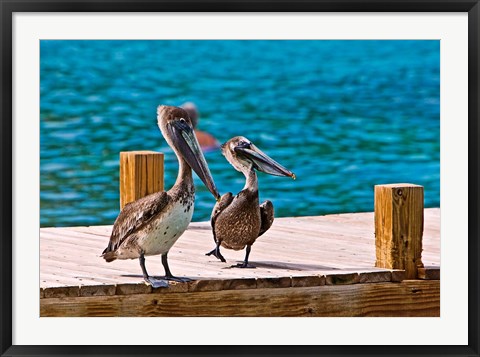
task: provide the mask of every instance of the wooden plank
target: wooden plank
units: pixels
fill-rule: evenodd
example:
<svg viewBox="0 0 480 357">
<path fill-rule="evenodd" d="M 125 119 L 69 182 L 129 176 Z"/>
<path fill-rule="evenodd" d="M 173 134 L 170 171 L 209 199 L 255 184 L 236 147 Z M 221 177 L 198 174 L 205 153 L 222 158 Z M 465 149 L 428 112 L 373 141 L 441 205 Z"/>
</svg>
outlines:
<svg viewBox="0 0 480 357">
<path fill-rule="evenodd" d="M 128 203 L 136 200 L 150 194 L 164 190 L 164 154 L 151 151 L 129 151 L 120 153 L 120 210 Z"/>
<path fill-rule="evenodd" d="M 80 287 L 78 286 L 63 286 L 65 287 L 44 288 L 43 298 L 47 299 L 50 298 L 59 298 L 76 297 L 80 296 Z"/>
<path fill-rule="evenodd" d="M 256 287 L 257 289 L 268 288 L 284 288 L 291 287 L 292 285 L 292 278 L 290 277 L 280 277 L 278 278 L 257 278 L 256 281 Z"/>
<path fill-rule="evenodd" d="M 204 280 L 200 280 L 189 282 L 188 287 L 188 291 L 191 292 L 209 291 L 228 290 L 253 289 L 256 289 L 256 279 L 252 278 L 247 278 L 243 279 L 242 278 L 238 279 L 218 279 Z"/>
<path fill-rule="evenodd" d="M 68 227 L 68 229 L 79 232 L 86 233 L 103 237 L 105 237 L 106 241 L 108 242 L 112 229 L 113 225 L 110 225 L 106 226 L 86 226 Z"/>
<path fill-rule="evenodd" d="M 99 286 L 101 290 L 101 286 L 105 284 L 113 284 L 117 282 L 117 280 L 113 278 L 101 276 L 101 277 L 96 276 L 80 275 L 76 272 L 62 271 L 59 273 L 41 272 L 40 277 L 40 281 L 45 280 L 48 282 L 40 284 L 43 287 L 68 286 L 91 285 Z"/>
<path fill-rule="evenodd" d="M 170 266 L 174 275 L 188 277 L 201 282 L 196 289 L 215 291 L 215 286 L 228 287 L 242 286 L 239 279 L 254 279 L 256 288 L 296 286 L 300 287 L 317 286 L 329 276 L 332 285 L 336 275 L 358 274 L 357 278 L 343 282 L 358 283 L 383 282 L 391 275 L 391 281 L 401 281 L 405 279 L 405 271 L 385 268 L 375 268 L 375 254 L 373 213 L 360 213 L 310 217 L 298 217 L 276 218 L 272 228 L 253 245 L 250 261 L 257 269 L 239 269 L 230 267 L 234 262 L 243 260 L 245 251 L 222 250 L 228 263 L 223 263 L 204 254 L 213 248 L 213 240 L 209 222 L 196 222 L 191 224 L 185 233 L 172 248 L 169 254 Z M 143 282 L 137 259 L 106 263 L 100 256 L 110 234 L 111 226 L 90 227 L 42 228 L 40 232 L 40 264 L 41 274 L 40 287 L 45 288 L 86 285 L 90 286 L 99 285 L 97 295 L 105 289 L 103 285 L 116 285 L 119 292 L 119 285 L 127 286 L 122 295 L 141 292 L 144 287 L 130 288 L 130 284 L 140 286 Z M 431 267 L 440 267 L 440 238 L 438 229 L 425 229 L 423 261 Z M 147 257 L 147 269 L 154 276 L 164 274 L 160 256 Z M 425 209 L 425 227 L 439 227 L 440 209 Z M 355 236 L 357 227 L 371 227 L 369 237 Z M 189 287 L 171 285 L 171 291 L 187 291 Z M 345 234 L 335 234 L 334 227 L 340 225 Z M 226 280 L 220 283 L 216 280 Z"/>
<path fill-rule="evenodd" d="M 113 283 L 109 285 L 91 286 L 85 285 L 87 286 L 80 286 L 79 294 L 81 297 L 102 296 L 114 296 L 116 292 L 116 287 Z"/>
<path fill-rule="evenodd" d="M 423 267 L 421 256 L 422 252 L 422 242 L 424 222 L 424 195 L 422 186 L 407 184 L 391 184 L 387 185 L 375 185 L 375 215 L 376 261 L 375 266 L 393 269 L 401 269 L 406 271 L 407 278 L 412 279 L 416 279 L 418 268 Z"/>
<path fill-rule="evenodd" d="M 325 234 L 328 238 L 329 233 L 338 236 L 344 236 L 351 237 L 353 236 L 365 241 L 369 242 L 374 240 L 374 233 L 370 226 L 359 226 L 348 223 L 339 222 L 335 222 L 328 220 L 320 220 L 316 222 L 299 220 L 291 222 L 277 222 L 278 219 L 274 221 L 276 230 L 283 231 L 288 234 L 289 233 L 304 234 L 308 235 L 310 233 L 318 236 L 320 232 Z"/>
<path fill-rule="evenodd" d="M 405 280 L 406 278 L 406 274 L 404 270 L 392 270 L 392 282 L 401 282 Z"/>
<path fill-rule="evenodd" d="M 440 268 L 438 267 L 434 267 L 428 266 L 430 267 L 419 268 L 418 271 L 418 279 L 429 280 L 440 280 Z"/>
<path fill-rule="evenodd" d="M 72 249 L 71 245 L 75 246 L 74 251 L 76 252 L 80 250 L 87 251 L 98 251 L 97 255 L 99 258 L 103 250 L 101 247 L 105 246 L 109 243 L 99 239 L 93 240 L 89 239 L 84 234 L 73 235 L 68 232 L 64 232 L 63 236 L 59 234 L 53 234 L 49 232 L 45 232 L 42 236 L 43 242 L 50 242 L 54 247 L 57 251 L 59 246 L 64 245 L 67 249 Z"/>
<path fill-rule="evenodd" d="M 86 261 L 82 258 L 82 264 L 78 264 L 80 265 L 93 264 L 97 265 L 103 263 L 103 261 L 98 256 L 97 252 L 95 250 L 95 254 L 91 256 L 91 258 Z M 55 242 L 56 246 L 56 250 L 58 253 L 58 247 L 66 246 L 67 248 L 71 248 L 67 245 L 70 244 L 75 244 L 73 241 L 69 242 L 57 241 Z M 308 264 L 304 265 L 296 265 L 296 269 L 300 270 L 301 269 L 307 268 L 308 270 Z M 278 265 L 278 264 L 282 264 L 284 269 L 288 269 L 290 268 L 288 264 L 286 264 L 278 263 L 275 267 L 277 268 L 281 266 L 282 265 Z M 257 258 L 260 259 L 264 256 L 266 258 L 270 258 L 271 256 L 270 252 L 267 253 L 269 254 L 265 254 Z M 203 253 L 202 255 L 198 255 L 195 259 L 196 262 L 200 260 L 204 257 Z M 176 256 L 175 254 L 174 254 L 170 254 L 170 259 L 175 262 Z M 188 264 L 193 264 L 193 262 L 184 261 L 184 259 L 178 259 L 183 261 L 183 265 Z M 183 253 L 187 253 L 190 252 L 186 249 L 182 248 L 179 249 L 181 249 Z M 51 257 L 47 256 L 47 258 L 54 260 L 59 259 L 53 256 Z M 186 257 L 188 254 L 183 254 L 178 256 L 178 258 L 182 257 Z M 66 257 L 62 259 L 66 262 L 68 261 L 68 257 Z M 209 258 L 212 262 L 216 262 L 216 259 L 213 259 Z M 307 261 L 304 257 L 302 258 L 304 262 L 308 262 L 308 259 Z M 294 258 L 294 255 L 290 254 L 291 256 L 288 258 Z M 299 252 L 300 255 L 304 255 L 302 251 Z M 344 260 L 350 261 L 349 257 Z M 285 250 L 285 254 L 288 254 L 288 251 Z M 279 260 L 284 260 L 281 256 Z M 369 259 L 369 261 L 373 261 L 373 259 Z M 104 263 L 103 266 L 107 266 Z M 223 267 L 225 266 L 223 265 L 219 265 Z M 195 251 L 193 249 L 192 253 Z M 286 259 L 288 257 L 285 257 L 285 261 Z M 198 249 L 196 252 L 198 253 Z M 243 257 L 243 253 L 241 253 L 242 255 Z M 337 258 L 339 257 L 334 258 L 337 259 Z M 314 262 L 314 260 L 311 261 Z M 73 248 L 72 246 L 71 249 Z"/>
<path fill-rule="evenodd" d="M 73 278 L 69 276 L 66 276 L 53 273 L 45 272 L 40 272 L 40 279 L 41 287 L 45 288 L 49 288 L 59 286 L 57 287 L 74 286 L 78 286 L 84 283 L 84 281 L 79 281 L 78 278 Z M 99 284 L 98 281 L 89 280 L 93 284 Z"/>
<path fill-rule="evenodd" d="M 40 300 L 40 313 L 41 317 L 52 316 L 68 316 L 72 317 L 89 316 L 254 316 L 262 317 L 277 316 L 329 316 L 344 317 L 367 316 L 440 316 L 440 280 L 415 280 L 398 283 L 386 283 L 321 286 L 271 289 L 267 288 L 192 292 L 173 294 L 146 294 L 60 298 L 44 298 Z"/>
<path fill-rule="evenodd" d="M 143 282 L 131 284 L 117 284 L 116 286 L 116 290 L 115 295 L 121 295 L 142 294 L 148 294 L 152 292 L 152 287 L 142 281 Z"/>
<path fill-rule="evenodd" d="M 264 288 L 274 288 L 299 287 L 329 285 L 344 285 L 360 283 L 384 282 L 388 282 L 392 280 L 392 272 L 366 272 L 364 273 L 336 273 L 323 276 L 268 277 L 255 278 L 205 279 L 194 280 L 188 283 L 180 283 L 170 282 L 169 288 L 163 289 L 157 289 L 156 291 L 162 290 L 167 293 L 174 292 L 187 292 L 230 290 Z M 86 294 L 99 296 L 104 295 L 112 295 L 117 294 L 121 295 L 145 293 L 153 292 L 151 287 L 143 282 L 142 278 L 135 279 L 133 283 L 112 284 L 112 281 L 79 280 L 74 283 L 74 287 L 81 287 L 80 295 L 75 289 L 70 291 L 68 285 L 63 276 L 60 283 L 67 284 L 59 287 L 58 292 L 53 292 L 50 286 L 47 291 L 47 297 L 78 296 L 83 296 Z"/>
<path fill-rule="evenodd" d="M 380 271 L 376 272 L 362 272 L 357 275 L 359 275 L 358 282 L 361 283 L 373 283 L 384 282 L 388 282 L 392 281 L 392 272 L 390 271 Z"/>
<path fill-rule="evenodd" d="M 65 236 L 76 237 L 80 236 L 82 234 L 85 239 L 89 239 L 93 241 L 97 241 L 108 242 L 112 228 L 112 226 L 97 226 L 84 227 L 81 226 L 77 227 L 68 227 L 42 228 L 42 233 L 50 233 L 52 238 L 65 237 Z"/>
<path fill-rule="evenodd" d="M 355 284 L 359 282 L 360 278 L 358 273 L 351 273 L 349 274 L 334 274 L 326 276 L 326 280 L 325 284 L 328 285 L 344 285 Z"/>
<path fill-rule="evenodd" d="M 124 269 L 97 266 L 87 265 L 79 265 L 75 263 L 65 262 L 60 261 L 52 262 L 52 260 L 48 260 L 47 262 L 43 261 L 41 265 L 41 275 L 45 274 L 56 274 L 60 277 L 64 277 L 69 276 L 75 278 L 89 278 L 98 282 L 116 282 L 128 280 L 132 273 L 130 270 Z M 134 278 L 135 281 L 141 281 L 142 277 L 141 271 L 139 271 L 137 275 L 139 276 Z M 110 280 L 103 280 L 108 276 Z M 78 285 L 82 283 L 82 281 L 78 281 Z"/>
<path fill-rule="evenodd" d="M 296 276 L 292 277 L 292 287 L 305 287 L 320 286 L 325 285 L 326 280 L 325 276 L 308 275 L 306 276 Z"/>
</svg>

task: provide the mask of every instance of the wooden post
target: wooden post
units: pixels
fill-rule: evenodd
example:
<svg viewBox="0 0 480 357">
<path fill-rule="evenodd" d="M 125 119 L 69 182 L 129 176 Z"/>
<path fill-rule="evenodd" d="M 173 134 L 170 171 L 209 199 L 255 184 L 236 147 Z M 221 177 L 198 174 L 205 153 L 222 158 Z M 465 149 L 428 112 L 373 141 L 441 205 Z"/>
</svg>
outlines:
<svg viewBox="0 0 480 357">
<path fill-rule="evenodd" d="M 131 151 L 120 153 L 120 210 L 128 203 L 136 200 L 152 193 L 164 190 L 164 157 L 163 153 L 148 151 Z"/>
<path fill-rule="evenodd" d="M 375 227 L 376 249 L 376 267 L 405 270 L 406 279 L 417 279 L 417 268 L 423 268 L 423 264 L 421 259 L 422 249 L 422 242 L 424 222 L 424 191 L 422 186 L 410 184 L 375 185 Z"/>
</svg>

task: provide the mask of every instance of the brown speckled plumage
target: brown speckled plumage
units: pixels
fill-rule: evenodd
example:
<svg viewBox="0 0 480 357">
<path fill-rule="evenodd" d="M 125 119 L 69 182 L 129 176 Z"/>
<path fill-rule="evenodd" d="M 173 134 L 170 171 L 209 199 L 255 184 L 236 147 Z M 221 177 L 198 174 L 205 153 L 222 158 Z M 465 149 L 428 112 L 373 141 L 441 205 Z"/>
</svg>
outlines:
<svg viewBox="0 0 480 357">
<path fill-rule="evenodd" d="M 259 235 L 261 223 L 260 220 L 261 219 L 258 199 L 258 191 L 242 190 L 239 194 L 235 196 L 228 206 L 211 219 L 214 230 L 214 236 L 216 240 L 220 242 L 223 247 L 230 249 L 238 250 L 242 249 L 247 245 L 253 244 Z"/>
<path fill-rule="evenodd" d="M 235 169 L 243 173 L 246 178 L 245 188 L 234 196 L 230 193 L 224 194 L 214 207 L 211 218 L 211 223 L 213 234 L 217 247 L 206 255 L 215 255 L 220 261 L 225 261 L 219 250 L 220 246 L 228 249 L 239 250 L 247 247 L 245 262 L 236 266 L 243 267 L 248 267 L 248 257 L 251 245 L 270 228 L 274 220 L 274 211 L 273 204 L 268 200 L 259 205 L 258 182 L 255 169 L 272 174 L 295 177 L 292 173 L 267 156 L 257 148 L 247 139 L 243 137 L 234 137 L 222 146 L 222 152 Z"/>
<path fill-rule="evenodd" d="M 120 213 L 114 224 L 108 245 L 103 252 L 104 259 L 108 262 L 118 259 L 129 259 L 138 258 L 140 254 L 151 255 L 142 245 L 142 241 L 139 238 L 150 235 L 161 224 L 164 217 L 163 213 L 168 212 L 177 201 L 182 205 L 185 213 L 193 209 L 195 196 L 193 181 L 191 173 L 186 172 L 182 180 L 170 190 L 151 194 L 133 202 L 127 204 Z M 118 254 L 120 248 L 123 250 L 133 252 L 129 255 L 126 255 L 125 258 Z M 178 232 L 175 238 L 178 239 L 183 232 Z M 164 232 L 165 234 L 169 228 L 175 228 L 166 226 Z"/>
</svg>

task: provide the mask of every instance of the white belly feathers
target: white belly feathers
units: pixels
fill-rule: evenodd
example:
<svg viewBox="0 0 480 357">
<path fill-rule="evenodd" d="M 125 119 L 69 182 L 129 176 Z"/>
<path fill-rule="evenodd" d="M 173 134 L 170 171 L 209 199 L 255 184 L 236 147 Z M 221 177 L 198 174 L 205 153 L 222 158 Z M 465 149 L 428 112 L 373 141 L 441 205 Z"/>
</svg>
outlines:
<svg viewBox="0 0 480 357">
<path fill-rule="evenodd" d="M 184 232 L 188 226 L 192 218 L 193 212 L 193 203 L 191 204 L 189 209 L 179 202 L 175 202 L 173 207 L 167 210 L 147 228 L 148 232 L 138 241 L 138 245 L 143 249 L 145 256 L 152 255 L 163 254 L 167 252 Z"/>
<path fill-rule="evenodd" d="M 185 205 L 178 201 L 174 202 L 149 224 L 136 234 L 137 238 L 135 245 L 122 245 L 117 249 L 117 259 L 131 259 L 138 258 L 141 251 L 146 256 L 162 254 L 167 253 L 177 240 L 184 232 L 187 228 L 191 220 L 193 213 L 194 202 L 193 200 Z"/>
</svg>

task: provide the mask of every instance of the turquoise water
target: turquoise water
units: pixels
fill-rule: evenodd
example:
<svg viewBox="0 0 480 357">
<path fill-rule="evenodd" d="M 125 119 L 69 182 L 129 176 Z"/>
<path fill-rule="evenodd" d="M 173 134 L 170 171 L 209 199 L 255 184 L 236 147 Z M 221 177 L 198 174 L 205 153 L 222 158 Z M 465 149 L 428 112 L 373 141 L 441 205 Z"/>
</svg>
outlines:
<svg viewBox="0 0 480 357">
<path fill-rule="evenodd" d="M 440 203 L 440 41 L 41 41 L 41 149 L 41 226 L 52 226 L 113 224 L 119 209 L 119 151 L 152 150 L 165 152 L 165 185 L 167 189 L 174 183 L 178 168 L 176 158 L 164 140 L 156 124 L 156 109 L 159 104 L 179 105 L 187 101 L 195 101 L 201 113 L 199 129 L 212 133 L 221 143 L 236 135 L 245 135 L 265 152 L 296 174 L 298 180 L 259 174 L 260 198 L 272 200 L 277 216 L 317 215 L 342 212 L 373 211 L 373 188 L 374 184 L 408 182 L 425 186 L 425 207 L 438 207 Z M 233 169 L 219 151 L 205 153 L 219 192 L 238 192 L 244 185 L 243 175 Z M 208 220 L 215 201 L 196 176 L 197 190 L 194 221 Z"/>
</svg>

